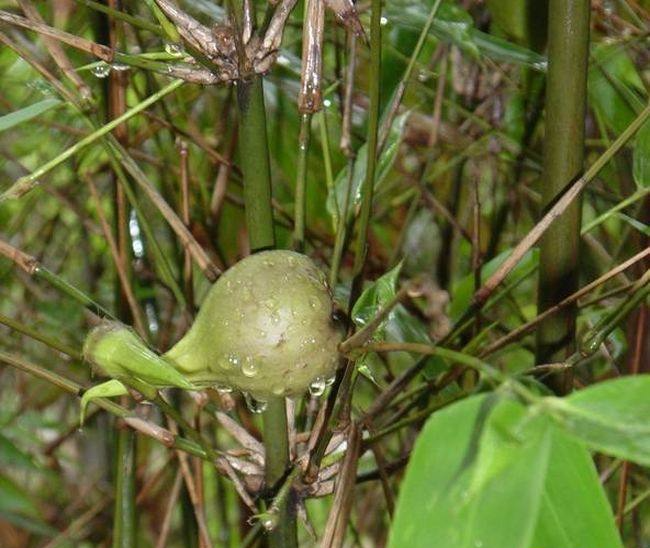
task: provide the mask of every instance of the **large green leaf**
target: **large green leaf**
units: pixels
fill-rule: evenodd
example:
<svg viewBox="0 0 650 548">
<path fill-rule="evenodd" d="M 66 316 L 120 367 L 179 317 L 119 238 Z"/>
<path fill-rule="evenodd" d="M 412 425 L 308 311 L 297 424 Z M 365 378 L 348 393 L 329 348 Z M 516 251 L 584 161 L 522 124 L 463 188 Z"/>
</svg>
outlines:
<svg viewBox="0 0 650 548">
<path fill-rule="evenodd" d="M 415 446 L 402 487 L 390 536 L 389 547 L 430 548 L 527 548 L 534 532 L 549 455 L 549 436 L 545 421 L 535 420 L 522 423 L 518 420 L 526 414 L 523 406 L 507 400 L 494 405 L 493 396 L 479 395 L 450 406 L 429 419 Z"/>
<path fill-rule="evenodd" d="M 650 375 L 636 375 L 603 382 L 574 393 L 565 398 L 545 398 L 542 404 L 565 428 L 575 436 L 583 440 L 592 448 L 601 452 L 650 467 L 650 379 Z"/>
<path fill-rule="evenodd" d="M 539 518 L 531 548 L 572 548 L 579 547 L 622 548 L 621 540 L 616 528 L 610 505 L 600 484 L 599 478 L 591 456 L 582 443 L 573 439 L 559 429 L 554 429 L 551 441 L 551 450 Z"/>
</svg>

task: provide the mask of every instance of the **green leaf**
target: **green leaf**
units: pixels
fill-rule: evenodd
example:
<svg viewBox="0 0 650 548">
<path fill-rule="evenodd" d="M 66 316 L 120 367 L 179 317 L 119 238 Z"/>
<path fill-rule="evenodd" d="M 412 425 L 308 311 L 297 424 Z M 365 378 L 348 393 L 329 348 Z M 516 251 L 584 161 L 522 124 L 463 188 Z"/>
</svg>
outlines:
<svg viewBox="0 0 650 548">
<path fill-rule="evenodd" d="M 603 490 L 591 456 L 584 446 L 559 429 L 554 429 L 551 441 L 551 451 L 539 517 L 531 547 L 536 548 L 572 548 L 579 547 L 622 548 L 621 540 L 616 528 L 610 505 Z"/>
<path fill-rule="evenodd" d="M 648 121 L 637 131 L 633 153 L 633 173 L 634 179 L 638 187 L 650 187 L 650 121 Z"/>
<path fill-rule="evenodd" d="M 650 467 L 650 423 L 647 419 L 650 415 L 650 375 L 635 375 L 599 383 L 574 393 L 565 398 L 545 398 L 540 405 L 551 413 L 554 418 L 576 437 L 584 441 L 592 449 Z"/>
<path fill-rule="evenodd" d="M 463 278 L 454 286 L 449 311 L 450 316 L 453 321 L 458 320 L 469 306 L 473 296 L 474 290 L 474 274 L 470 273 Z M 537 249 L 533 249 L 526 254 L 508 276 L 507 280 L 511 282 L 528 275 L 530 271 L 536 267 L 538 263 L 538 253 Z M 501 253 L 484 265 L 481 271 L 481 278 L 482 282 L 488 279 L 499 267 L 511 253 L 511 248 Z"/>
<path fill-rule="evenodd" d="M 623 132 L 643 106 L 643 102 L 640 98 L 640 94 L 644 92 L 644 86 L 632 60 L 624 48 L 617 44 L 603 44 L 595 47 L 592 54 L 595 61 L 590 68 L 588 78 L 588 87 L 590 103 L 601 117 L 609 129 L 616 134 Z"/>
<path fill-rule="evenodd" d="M 389 547 L 430 548 L 527 548 L 534 532 L 549 455 L 549 433 L 545 421 L 535 420 L 522 423 L 520 419 L 525 416 L 525 407 L 511 401 L 500 401 L 493 410 L 494 399 L 480 394 L 447 407 L 430 418 L 416 443 L 403 483 L 389 540 Z"/>
<path fill-rule="evenodd" d="M 397 289 L 397 283 L 402 265 L 401 261 L 399 264 L 379 278 L 363 291 L 361 295 L 354 304 L 351 316 L 354 322 L 358 327 L 362 327 L 368 324 L 385 305 L 395 296 Z M 376 331 L 376 335 L 379 336 L 381 328 Z"/>
<path fill-rule="evenodd" d="M 13 466 L 19 468 L 35 471 L 40 469 L 34 462 L 31 456 L 21 450 L 10 440 L 0 433 L 0 465 L 5 466 Z"/>
<path fill-rule="evenodd" d="M 375 184 L 375 190 L 379 187 L 388 174 L 393 165 L 401 142 L 403 131 L 409 112 L 407 112 L 394 118 L 384 149 L 378 160 L 377 173 Z M 360 203 L 362 182 L 366 179 L 367 157 L 367 143 L 359 148 L 354 164 L 351 185 L 348 212 L 348 219 L 354 215 L 355 207 Z M 332 191 L 328 192 L 327 203 L 327 209 L 333 221 L 334 228 L 336 228 L 336 221 L 344 204 L 349 177 L 349 170 L 347 166 L 340 171 L 335 180 Z"/>
<path fill-rule="evenodd" d="M 480 31 L 475 28 L 472 17 L 464 10 L 454 3 L 444 2 L 441 6 L 431 28 L 431 34 L 446 42 L 453 43 L 475 58 L 483 55 L 497 61 L 509 62 L 526 66 L 542 71 L 546 71 L 546 58 L 531 50 L 495 36 Z M 388 2 L 384 11 L 389 21 L 399 27 L 420 31 L 423 27 L 428 17 L 429 7 L 426 2 L 412 2 L 405 0 Z"/>
<path fill-rule="evenodd" d="M 63 104 L 60 100 L 56 99 L 50 98 L 38 102 L 29 106 L 5 115 L 0 116 L 0 132 L 4 131 L 20 124 L 28 121 L 59 105 Z"/>
<path fill-rule="evenodd" d="M 7 512 L 17 513 L 31 517 L 35 517 L 39 515 L 39 511 L 30 498 L 26 494 L 24 489 L 19 486 L 10 479 L 0 474 L 0 513 Z"/>
</svg>

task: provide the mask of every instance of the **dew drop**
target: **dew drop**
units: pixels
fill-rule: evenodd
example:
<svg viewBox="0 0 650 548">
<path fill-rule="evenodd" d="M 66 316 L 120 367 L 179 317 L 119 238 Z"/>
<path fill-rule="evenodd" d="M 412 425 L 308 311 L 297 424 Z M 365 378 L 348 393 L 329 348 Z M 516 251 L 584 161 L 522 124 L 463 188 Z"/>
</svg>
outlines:
<svg viewBox="0 0 650 548">
<path fill-rule="evenodd" d="M 326 378 L 325 381 L 325 386 L 327 387 L 332 386 L 335 380 L 335 375 L 333 375 L 331 376 Z"/>
<path fill-rule="evenodd" d="M 124 64 L 120 63 L 113 63 L 112 65 L 112 69 L 117 72 L 121 72 L 126 71 L 130 69 L 129 65 Z"/>
<path fill-rule="evenodd" d="M 309 392 L 312 396 L 317 397 L 321 396 L 324 392 L 326 387 L 326 380 L 322 377 L 318 376 L 312 381 L 309 386 Z"/>
<path fill-rule="evenodd" d="M 93 67 L 91 71 L 94 76 L 101 79 L 106 78 L 109 74 L 111 70 L 111 66 L 106 63 L 102 61 L 98 63 L 95 67 Z"/>
<path fill-rule="evenodd" d="M 260 414 L 264 412 L 268 406 L 268 402 L 263 400 L 259 400 L 247 393 L 244 393 L 244 397 L 245 401 L 247 407 L 250 412 L 256 414 Z"/>
<path fill-rule="evenodd" d="M 276 313 L 278 312 L 273 312 L 270 317 L 273 324 L 278 324 L 280 321 L 280 316 Z"/>
<path fill-rule="evenodd" d="M 270 518 L 263 519 L 262 521 L 262 525 L 266 531 L 272 531 L 275 527 L 276 524 L 274 519 Z"/>
<path fill-rule="evenodd" d="M 319 308 L 320 304 L 320 299 L 314 295 L 311 295 L 309 299 L 309 303 L 312 309 L 316 309 Z"/>
<path fill-rule="evenodd" d="M 380 19 L 380 22 L 381 26 L 386 26 L 388 23 L 388 19 L 386 17 L 382 16 Z"/>
<path fill-rule="evenodd" d="M 239 357 L 234 354 L 229 354 L 228 357 L 228 362 L 230 365 L 231 366 L 235 367 L 239 366 L 239 361 L 240 363 Z"/>
<path fill-rule="evenodd" d="M 227 385 L 216 385 L 216 389 L 218 393 L 223 394 L 227 394 L 232 392 L 233 388 Z"/>
<path fill-rule="evenodd" d="M 254 359 L 248 356 L 243 360 L 241 367 L 242 374 L 247 377 L 253 377 L 257 375 L 258 371 L 258 366 Z"/>
</svg>

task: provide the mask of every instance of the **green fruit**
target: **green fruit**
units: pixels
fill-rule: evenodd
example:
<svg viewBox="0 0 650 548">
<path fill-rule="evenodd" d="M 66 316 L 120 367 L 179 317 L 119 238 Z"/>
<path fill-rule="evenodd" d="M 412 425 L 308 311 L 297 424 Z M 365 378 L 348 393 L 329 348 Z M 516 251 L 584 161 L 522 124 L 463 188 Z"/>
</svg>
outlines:
<svg viewBox="0 0 650 548">
<path fill-rule="evenodd" d="M 191 329 L 164 357 L 196 385 L 225 385 L 246 392 L 259 399 L 275 396 L 291 396 L 303 393 L 312 385 L 321 386 L 334 374 L 338 360 L 337 348 L 343 335 L 332 322 L 333 302 L 323 274 L 308 257 L 295 252 L 275 250 L 257 253 L 242 260 L 222 275 L 211 288 Z"/>
</svg>

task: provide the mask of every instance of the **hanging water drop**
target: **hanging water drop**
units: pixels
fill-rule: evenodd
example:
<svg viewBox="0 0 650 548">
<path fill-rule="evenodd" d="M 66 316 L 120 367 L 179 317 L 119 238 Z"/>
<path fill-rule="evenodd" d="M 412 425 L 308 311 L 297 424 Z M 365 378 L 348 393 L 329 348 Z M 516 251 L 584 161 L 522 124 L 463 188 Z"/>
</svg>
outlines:
<svg viewBox="0 0 650 548">
<path fill-rule="evenodd" d="M 248 410 L 252 413 L 256 414 L 260 414 L 264 412 L 268 406 L 268 402 L 264 400 L 259 400 L 255 398 L 248 393 L 244 393 L 244 397 Z"/>
<path fill-rule="evenodd" d="M 309 391 L 312 396 L 317 397 L 321 396 L 324 392 L 326 387 L 326 382 L 324 378 L 319 376 L 312 381 L 309 386 Z"/>
<path fill-rule="evenodd" d="M 111 70 L 111 66 L 106 63 L 102 61 L 94 66 L 91 71 L 94 76 L 98 78 L 106 78 L 109 74 Z"/>
<path fill-rule="evenodd" d="M 235 355 L 233 354 L 229 354 L 228 357 L 228 361 L 230 365 L 231 366 L 235 367 L 239 366 L 239 362 L 240 362 L 239 358 Z"/>
<path fill-rule="evenodd" d="M 217 392 L 223 395 L 224 394 L 228 394 L 232 392 L 233 388 L 227 385 L 218 385 L 214 388 L 216 388 Z"/>
<path fill-rule="evenodd" d="M 326 378 L 325 381 L 325 386 L 328 387 L 332 386 L 334 383 L 335 379 L 335 375 L 333 375 L 331 376 Z"/>
<path fill-rule="evenodd" d="M 244 360 L 241 366 L 241 370 L 243 375 L 250 378 L 256 376 L 258 372 L 258 367 L 254 359 L 248 356 Z"/>
</svg>

